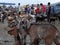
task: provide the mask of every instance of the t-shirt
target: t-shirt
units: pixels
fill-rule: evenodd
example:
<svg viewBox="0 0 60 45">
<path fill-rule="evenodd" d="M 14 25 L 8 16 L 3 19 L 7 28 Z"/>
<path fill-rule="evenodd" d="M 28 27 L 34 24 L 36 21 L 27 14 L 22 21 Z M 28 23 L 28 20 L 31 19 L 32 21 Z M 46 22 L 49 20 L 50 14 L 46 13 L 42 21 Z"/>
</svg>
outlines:
<svg viewBox="0 0 60 45">
<path fill-rule="evenodd" d="M 44 4 L 42 7 L 42 12 L 46 12 L 46 6 Z"/>
<path fill-rule="evenodd" d="M 51 10 L 51 6 L 48 6 L 48 13 L 50 16 Z"/>
<path fill-rule="evenodd" d="M 37 7 L 35 11 L 36 11 L 36 14 L 39 14 L 40 13 L 40 9 Z"/>
<path fill-rule="evenodd" d="M 21 12 L 21 8 L 22 7 L 18 6 L 18 12 Z"/>
</svg>

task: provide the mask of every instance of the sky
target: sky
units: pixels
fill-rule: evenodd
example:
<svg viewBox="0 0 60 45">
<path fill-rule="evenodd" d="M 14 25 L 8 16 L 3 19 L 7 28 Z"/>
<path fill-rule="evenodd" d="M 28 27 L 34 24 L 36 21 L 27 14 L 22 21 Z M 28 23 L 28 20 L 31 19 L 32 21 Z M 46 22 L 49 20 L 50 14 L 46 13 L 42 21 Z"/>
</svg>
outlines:
<svg viewBox="0 0 60 45">
<path fill-rule="evenodd" d="M 0 0 L 0 2 L 11 3 L 16 3 L 17 6 L 19 2 L 21 5 L 32 4 L 37 4 L 38 2 L 38 4 L 42 3 L 47 5 L 48 2 L 51 2 L 51 4 L 58 2 L 60 2 L 60 0 Z"/>
</svg>

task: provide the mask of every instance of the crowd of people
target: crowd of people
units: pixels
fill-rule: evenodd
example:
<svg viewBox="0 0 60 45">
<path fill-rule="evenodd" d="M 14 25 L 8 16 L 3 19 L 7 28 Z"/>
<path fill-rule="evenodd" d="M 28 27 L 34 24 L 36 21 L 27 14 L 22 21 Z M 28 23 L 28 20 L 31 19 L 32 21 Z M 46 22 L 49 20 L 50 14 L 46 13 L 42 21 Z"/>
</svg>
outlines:
<svg viewBox="0 0 60 45">
<path fill-rule="evenodd" d="M 7 19 L 8 16 L 10 16 L 14 17 L 15 20 L 17 16 L 19 18 L 20 15 L 24 15 L 29 14 L 27 15 L 31 14 L 29 15 L 35 15 L 36 19 L 36 22 L 40 21 L 44 21 L 42 20 L 47 19 L 47 20 L 50 24 L 51 20 L 50 22 L 50 16 L 55 16 L 54 15 L 54 10 L 52 9 L 53 10 L 53 14 L 51 15 L 51 6 L 49 1 L 48 4 L 49 5 L 45 5 L 42 3 L 35 5 L 34 4 L 30 5 L 26 5 L 25 7 L 21 7 L 20 4 L 21 3 L 18 3 L 18 7 L 14 7 L 10 6 L 9 7 L 3 6 L 1 7 L 0 5 L 0 22 L 4 23 L 4 20 Z M 52 19 L 57 19 L 55 17 Z"/>
<path fill-rule="evenodd" d="M 35 15 L 36 19 L 36 22 L 41 21 L 42 21 L 47 18 L 47 20 L 50 24 L 51 20 L 50 22 L 50 17 L 53 17 L 53 20 L 57 19 L 55 18 L 56 16 L 54 13 L 54 8 L 51 7 L 50 1 L 49 3 L 48 1 L 48 5 L 45 5 L 42 3 L 35 5 L 32 4 L 30 7 L 30 5 L 26 5 L 22 10 L 21 9 L 19 6 L 19 14 L 21 14 L 21 10 L 23 12 L 28 14 Z M 51 14 L 51 10 L 52 8 L 52 13 Z M 18 5 L 20 6 L 20 3 Z"/>
</svg>

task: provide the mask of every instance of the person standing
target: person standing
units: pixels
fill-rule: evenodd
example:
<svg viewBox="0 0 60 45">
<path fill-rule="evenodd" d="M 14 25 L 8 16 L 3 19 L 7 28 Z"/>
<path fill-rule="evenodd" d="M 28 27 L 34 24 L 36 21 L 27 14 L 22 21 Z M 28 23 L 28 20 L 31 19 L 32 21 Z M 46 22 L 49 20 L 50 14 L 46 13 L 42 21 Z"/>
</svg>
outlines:
<svg viewBox="0 0 60 45">
<path fill-rule="evenodd" d="M 6 17 L 6 15 L 4 11 L 2 14 L 2 22 L 3 24 Z"/>
<path fill-rule="evenodd" d="M 31 7 L 31 14 L 34 15 L 34 4 L 32 4 Z"/>
<path fill-rule="evenodd" d="M 47 17 L 48 22 L 50 23 L 50 17 L 51 9 L 50 2 L 48 2 L 48 6 Z"/>
<path fill-rule="evenodd" d="M 38 3 L 35 11 L 36 15 L 36 21 L 37 23 L 40 19 L 40 12 L 39 5 Z"/>
<path fill-rule="evenodd" d="M 18 2 L 18 12 L 20 15 L 21 11 L 20 2 L 19 4 Z"/>
<path fill-rule="evenodd" d="M 28 5 L 26 5 L 25 12 L 26 13 L 28 13 L 29 15 L 31 8 L 30 10 L 30 6 Z"/>
<path fill-rule="evenodd" d="M 36 11 L 35 9 L 36 15 L 38 15 L 40 14 L 39 4 L 37 4 Z"/>
</svg>

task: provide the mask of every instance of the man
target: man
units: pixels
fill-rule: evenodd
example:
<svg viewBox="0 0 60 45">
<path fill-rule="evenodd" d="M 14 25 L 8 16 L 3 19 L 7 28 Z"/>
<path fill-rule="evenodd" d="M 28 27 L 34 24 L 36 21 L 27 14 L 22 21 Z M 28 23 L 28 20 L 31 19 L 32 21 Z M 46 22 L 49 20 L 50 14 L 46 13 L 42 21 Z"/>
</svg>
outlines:
<svg viewBox="0 0 60 45">
<path fill-rule="evenodd" d="M 18 3 L 18 13 L 21 13 L 21 10 L 20 3 Z"/>
<path fill-rule="evenodd" d="M 36 15 L 36 21 L 37 23 L 40 19 L 40 12 L 39 5 L 38 3 L 35 11 Z"/>
<path fill-rule="evenodd" d="M 31 8 L 31 14 L 34 15 L 34 5 L 32 3 Z"/>
<path fill-rule="evenodd" d="M 50 17 L 51 9 L 50 2 L 48 2 L 48 6 L 47 17 L 48 22 L 50 23 Z"/>
<path fill-rule="evenodd" d="M 3 14 L 2 18 L 2 22 L 3 24 L 6 17 L 6 13 L 5 12 L 1 13 Z"/>
</svg>

